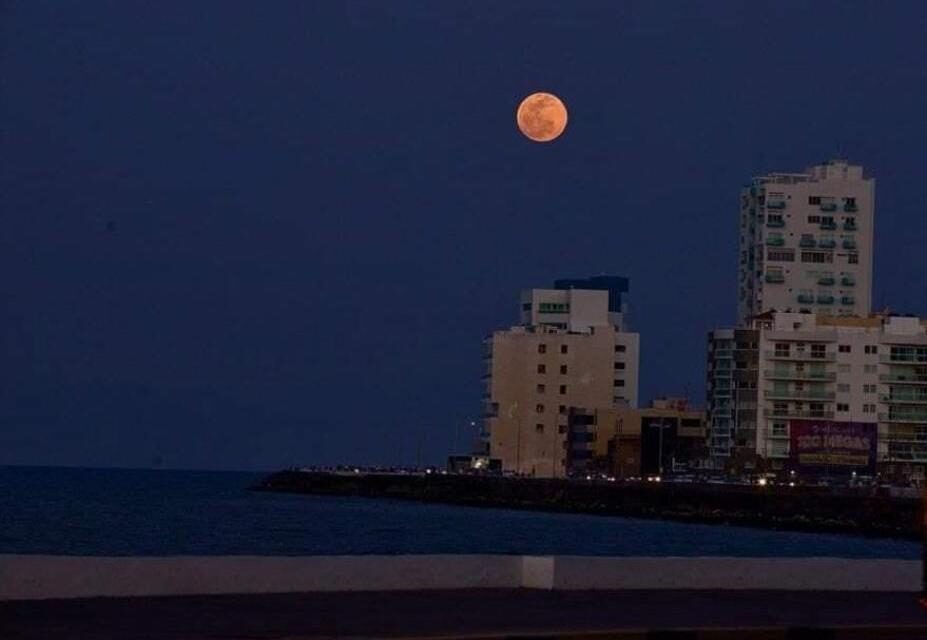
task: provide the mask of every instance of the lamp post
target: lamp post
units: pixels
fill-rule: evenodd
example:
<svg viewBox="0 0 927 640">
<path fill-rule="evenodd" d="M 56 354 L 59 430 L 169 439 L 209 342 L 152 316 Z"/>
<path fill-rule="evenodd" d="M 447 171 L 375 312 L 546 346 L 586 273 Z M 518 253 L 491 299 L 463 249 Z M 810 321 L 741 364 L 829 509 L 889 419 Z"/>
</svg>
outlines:
<svg viewBox="0 0 927 640">
<path fill-rule="evenodd" d="M 660 418 L 659 422 L 654 422 L 650 423 L 650 427 L 656 427 L 658 430 L 658 472 L 662 479 L 663 471 L 663 430 L 671 427 L 671 425 L 666 423 L 665 418 Z"/>
</svg>

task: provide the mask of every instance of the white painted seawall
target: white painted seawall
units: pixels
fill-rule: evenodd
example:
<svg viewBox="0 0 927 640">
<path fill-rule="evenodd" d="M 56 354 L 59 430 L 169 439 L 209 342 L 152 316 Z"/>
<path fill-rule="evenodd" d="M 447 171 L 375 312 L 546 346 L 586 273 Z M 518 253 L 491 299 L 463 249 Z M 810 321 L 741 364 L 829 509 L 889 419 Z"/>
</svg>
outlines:
<svg viewBox="0 0 927 640">
<path fill-rule="evenodd" d="M 591 589 L 696 589 L 856 591 L 919 591 L 921 587 L 921 562 L 902 560 L 858 560 L 834 558 L 740 558 L 718 557 L 682 558 L 465 555 L 344 556 L 275 557 L 255 556 L 83 557 L 29 555 L 0 555 L 0 600 L 64 598 L 345 591 L 513 588 L 566 590 Z"/>
</svg>

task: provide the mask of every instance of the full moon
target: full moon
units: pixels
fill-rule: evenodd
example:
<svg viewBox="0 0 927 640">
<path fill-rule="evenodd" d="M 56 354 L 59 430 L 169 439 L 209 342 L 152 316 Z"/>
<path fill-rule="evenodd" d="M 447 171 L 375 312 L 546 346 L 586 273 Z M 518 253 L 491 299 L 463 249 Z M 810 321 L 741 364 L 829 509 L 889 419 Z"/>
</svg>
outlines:
<svg viewBox="0 0 927 640">
<path fill-rule="evenodd" d="M 567 123 L 567 110 L 563 102 L 556 96 L 549 93 L 539 92 L 527 96 L 520 104 L 517 110 L 516 119 L 518 127 L 525 136 L 536 142 L 549 142 L 562 135 Z"/>
</svg>

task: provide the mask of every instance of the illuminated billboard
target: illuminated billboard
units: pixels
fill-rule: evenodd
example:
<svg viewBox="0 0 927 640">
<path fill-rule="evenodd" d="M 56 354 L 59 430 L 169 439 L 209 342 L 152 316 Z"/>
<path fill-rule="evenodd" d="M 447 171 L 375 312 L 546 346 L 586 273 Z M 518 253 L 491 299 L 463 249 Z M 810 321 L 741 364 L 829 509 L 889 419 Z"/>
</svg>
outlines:
<svg viewBox="0 0 927 640">
<path fill-rule="evenodd" d="M 875 473 L 877 445 L 877 423 L 839 422 L 824 420 L 790 420 L 790 455 L 793 465 L 805 471 L 856 471 L 862 473 Z"/>
</svg>

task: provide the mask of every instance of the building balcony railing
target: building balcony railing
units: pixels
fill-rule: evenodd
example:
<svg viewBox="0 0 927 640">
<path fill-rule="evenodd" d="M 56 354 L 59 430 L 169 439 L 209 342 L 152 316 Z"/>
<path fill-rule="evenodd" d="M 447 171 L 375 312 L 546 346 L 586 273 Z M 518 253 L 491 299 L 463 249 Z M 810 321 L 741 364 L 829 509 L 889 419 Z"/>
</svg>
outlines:
<svg viewBox="0 0 927 640">
<path fill-rule="evenodd" d="M 820 210 L 826 212 L 832 212 L 836 211 L 837 207 L 836 202 L 825 202 L 820 202 Z"/>
<path fill-rule="evenodd" d="M 832 419 L 834 415 L 834 411 L 820 410 L 820 411 L 790 409 L 772 409 L 766 408 L 763 412 L 764 417 L 769 418 L 799 418 L 822 419 Z"/>
<path fill-rule="evenodd" d="M 765 281 L 768 283 L 785 283 L 785 278 L 783 273 L 777 272 L 767 272 L 765 275 Z"/>
<path fill-rule="evenodd" d="M 712 351 L 712 356 L 716 359 L 728 359 L 733 357 L 733 349 L 727 348 L 722 349 L 716 349 Z"/>
<path fill-rule="evenodd" d="M 881 363 L 903 365 L 918 365 L 927 367 L 927 356 L 923 356 L 918 358 L 917 354 L 910 354 L 900 355 L 888 353 L 886 354 L 881 354 L 879 359 Z"/>
<path fill-rule="evenodd" d="M 825 294 L 823 295 L 817 295 L 817 303 L 824 305 L 830 305 L 834 303 L 834 296 Z"/>
<path fill-rule="evenodd" d="M 835 352 L 813 352 L 807 351 L 803 352 L 791 351 L 785 353 L 772 350 L 768 350 L 763 353 L 767 359 L 775 360 L 798 361 L 829 362 L 835 361 L 836 357 Z"/>
<path fill-rule="evenodd" d="M 799 303 L 808 304 L 813 304 L 815 300 L 813 295 L 805 294 L 800 294 L 796 297 Z"/>
<path fill-rule="evenodd" d="M 841 279 L 841 285 L 847 287 L 855 286 L 856 282 L 852 276 L 843 276 Z"/>
<path fill-rule="evenodd" d="M 880 374 L 879 377 L 880 382 L 899 384 L 922 385 L 927 385 L 927 375 L 905 374 Z"/>
<path fill-rule="evenodd" d="M 785 239 L 781 237 L 777 236 L 770 236 L 772 237 L 767 237 L 765 242 L 767 246 L 776 247 L 781 247 L 785 245 Z"/>
<path fill-rule="evenodd" d="M 820 223 L 820 229 L 825 230 L 837 230 L 837 223 L 833 220 L 825 220 Z"/>
<path fill-rule="evenodd" d="M 878 414 L 878 420 L 881 422 L 904 423 L 915 424 L 927 424 L 927 411 L 922 412 L 900 413 L 891 412 Z"/>
<path fill-rule="evenodd" d="M 788 431 L 774 430 L 768 431 L 768 437 L 771 439 L 784 439 L 788 440 L 790 437 Z"/>
<path fill-rule="evenodd" d="M 774 369 L 774 370 L 764 370 L 764 377 L 771 380 L 778 379 L 785 380 L 836 381 L 836 372 L 828 371 L 797 371 L 793 369 L 787 370 Z"/>
<path fill-rule="evenodd" d="M 857 250 L 857 241 L 849 239 L 844 239 L 842 242 L 842 248 L 848 250 Z"/>
<path fill-rule="evenodd" d="M 776 210 L 784 210 L 786 207 L 786 202 L 781 200 L 768 200 L 766 204 L 767 209 Z"/>
<path fill-rule="evenodd" d="M 927 393 L 921 394 L 904 393 L 904 394 L 895 392 L 890 394 L 880 394 L 879 398 L 881 402 L 888 404 L 927 404 Z"/>
<path fill-rule="evenodd" d="M 835 397 L 835 392 L 831 391 L 821 390 L 765 390 L 765 397 L 769 399 L 791 399 L 814 400 L 833 400 Z"/>
<path fill-rule="evenodd" d="M 803 236 L 798 243 L 801 248 L 816 248 L 817 244 L 816 240 L 812 237 L 808 236 Z"/>
<path fill-rule="evenodd" d="M 824 286 L 833 286 L 835 283 L 835 278 L 832 276 L 823 276 L 818 279 L 818 284 Z"/>
<path fill-rule="evenodd" d="M 785 228 L 785 221 L 779 218 L 773 218 L 771 219 L 767 219 L 766 226 L 769 228 Z"/>
<path fill-rule="evenodd" d="M 841 304 L 844 305 L 854 305 L 855 303 L 855 297 L 846 295 L 841 297 Z"/>
<path fill-rule="evenodd" d="M 854 203 L 845 203 L 843 208 L 844 212 L 850 213 L 854 213 L 858 211 L 858 206 Z"/>
<path fill-rule="evenodd" d="M 821 239 L 818 244 L 819 248 L 826 249 L 832 249 L 836 247 L 836 241 L 833 239 Z"/>
<path fill-rule="evenodd" d="M 844 222 L 843 227 L 843 231 L 857 231 L 858 227 L 855 221 L 849 221 L 849 220 Z"/>
</svg>

